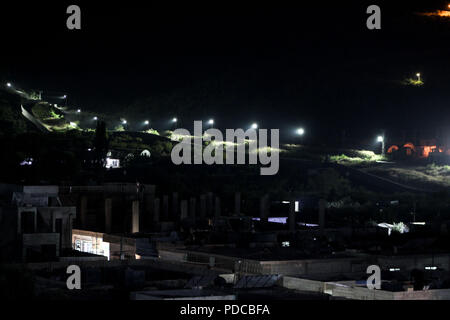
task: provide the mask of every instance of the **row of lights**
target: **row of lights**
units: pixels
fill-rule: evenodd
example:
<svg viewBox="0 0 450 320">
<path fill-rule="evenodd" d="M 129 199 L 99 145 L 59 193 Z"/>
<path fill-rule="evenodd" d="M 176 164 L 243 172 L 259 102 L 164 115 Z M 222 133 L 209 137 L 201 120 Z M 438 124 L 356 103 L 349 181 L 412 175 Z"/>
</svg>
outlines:
<svg viewBox="0 0 450 320">
<path fill-rule="evenodd" d="M 303 128 L 299 128 L 296 130 L 296 134 L 300 136 L 304 135 L 305 131 Z M 258 124 L 257 123 L 253 123 L 250 128 L 255 130 L 258 128 Z M 214 125 L 214 121 L 215 120 L 211 119 L 206 122 L 210 125 Z M 173 123 L 177 123 L 178 122 L 178 118 L 174 118 L 170 121 Z M 145 125 L 149 125 L 150 124 L 149 120 L 145 120 L 144 123 Z M 124 125 L 128 123 L 126 119 L 122 120 L 122 124 L 124 124 Z M 97 121 L 99 117 L 95 116 L 93 118 L 94 121 Z M 78 108 L 77 112 L 81 112 L 80 108 L 79 110 Z"/>
<path fill-rule="evenodd" d="M 296 130 L 296 134 L 300 136 L 304 135 L 305 131 L 303 128 L 299 128 Z M 384 142 L 384 137 L 382 136 L 378 136 L 377 138 L 377 142 Z M 258 124 L 254 122 L 251 126 L 251 128 L 256 130 L 258 128 Z M 208 122 L 209 125 L 214 125 L 214 119 L 209 119 Z M 178 120 L 175 116 L 172 120 L 173 123 L 177 123 L 179 121 Z M 8 81 L 6 84 L 7 87 L 11 88 L 12 84 Z M 420 73 L 416 73 L 416 77 L 417 75 L 419 82 L 420 80 L 421 75 Z M 150 121 L 146 120 L 144 122 L 145 125 L 149 125 Z M 123 120 L 121 124 L 127 124 L 127 120 Z M 95 116 L 93 120 L 97 121 L 99 117 Z M 77 113 L 81 113 L 81 109 L 77 109 Z M 61 98 L 66 99 L 67 99 L 67 95 L 65 95 Z"/>
<path fill-rule="evenodd" d="M 298 128 L 296 131 L 297 134 L 301 136 L 304 135 L 305 131 L 303 128 Z M 251 126 L 251 128 L 256 130 L 258 128 L 258 124 L 257 123 L 253 123 Z M 214 119 L 209 119 L 208 122 L 209 125 L 214 125 Z M 178 122 L 178 120 L 176 117 L 172 119 L 173 124 Z M 149 125 L 150 121 L 146 120 L 144 122 L 145 125 Z M 6 85 L 8 86 L 6 87 L 12 87 L 12 85 L 9 81 Z M 95 121 L 99 120 L 97 116 L 94 116 L 93 120 Z M 127 120 L 123 120 L 122 123 L 123 124 L 127 124 Z M 81 113 L 81 109 L 77 109 L 77 113 Z M 63 99 L 67 99 L 67 95 L 65 95 L 64 94 Z M 420 79 L 420 74 L 418 74 L 417 75 Z"/>
<path fill-rule="evenodd" d="M 301 134 L 302 136 L 305 132 L 303 128 L 298 128 L 296 131 L 297 134 L 301 136 Z M 256 130 L 258 128 L 258 124 L 257 123 L 253 123 L 251 126 L 251 128 Z M 214 125 L 214 119 L 209 119 L 208 122 L 209 125 Z M 172 120 L 173 123 L 177 123 L 179 121 L 178 120 L 175 116 Z M 144 122 L 145 125 L 149 125 L 150 121 L 146 120 Z M 12 85 L 9 81 L 6 85 L 8 87 L 12 87 Z M 94 116 L 93 120 L 95 121 L 99 120 L 97 116 Z M 123 119 L 125 120 L 122 120 L 122 124 L 127 124 L 127 120 Z M 81 113 L 81 109 L 77 109 L 77 113 Z M 65 95 L 64 94 L 63 99 L 67 99 L 67 95 Z M 420 77 L 420 74 L 418 74 L 418 77 Z"/>
<path fill-rule="evenodd" d="M 296 131 L 297 135 L 301 135 L 300 136 L 304 135 L 305 131 L 303 128 L 298 128 Z M 251 126 L 251 129 L 255 129 L 255 131 L 258 127 L 258 125 L 257 123 L 253 123 Z M 210 125 L 214 125 L 214 119 L 209 119 L 207 123 Z M 172 123 L 177 123 L 178 121 L 178 119 L 176 117 L 172 119 Z M 149 125 L 149 120 L 145 120 L 144 123 L 145 125 Z M 123 119 L 125 120 L 122 120 L 122 124 L 127 124 L 127 120 Z M 94 121 L 98 120 L 98 118 L 96 115 L 93 119 Z M 80 112 L 80 110 L 77 111 Z"/>
</svg>

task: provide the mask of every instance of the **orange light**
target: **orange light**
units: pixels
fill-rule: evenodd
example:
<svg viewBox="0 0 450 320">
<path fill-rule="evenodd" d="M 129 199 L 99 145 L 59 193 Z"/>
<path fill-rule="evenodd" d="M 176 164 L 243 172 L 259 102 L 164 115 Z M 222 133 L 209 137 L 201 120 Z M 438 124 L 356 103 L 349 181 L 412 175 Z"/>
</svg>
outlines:
<svg viewBox="0 0 450 320">
<path fill-rule="evenodd" d="M 450 12 L 446 10 L 438 10 L 437 13 L 438 16 L 444 17 L 448 17 L 450 16 Z"/>
<path fill-rule="evenodd" d="M 423 146 L 423 157 L 428 157 L 430 153 L 435 152 L 435 151 L 437 147 L 435 146 Z"/>
<path fill-rule="evenodd" d="M 450 12 L 447 8 L 444 10 L 438 10 L 434 12 L 429 12 L 419 13 L 419 15 L 428 16 L 435 16 L 446 17 L 450 17 Z"/>
<path fill-rule="evenodd" d="M 393 145 L 389 147 L 387 151 L 387 153 L 391 153 L 395 151 L 399 151 L 397 150 L 399 149 L 397 145 Z"/>
</svg>

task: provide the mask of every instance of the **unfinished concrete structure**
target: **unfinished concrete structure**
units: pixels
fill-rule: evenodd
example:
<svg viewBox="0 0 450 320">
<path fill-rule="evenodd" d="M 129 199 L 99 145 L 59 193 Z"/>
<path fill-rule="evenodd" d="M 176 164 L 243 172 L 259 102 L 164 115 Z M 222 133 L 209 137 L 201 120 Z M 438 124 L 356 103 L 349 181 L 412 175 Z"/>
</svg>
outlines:
<svg viewBox="0 0 450 320">
<path fill-rule="evenodd" d="M 1 230 L 12 228 L 15 232 L 6 238 L 10 247 L 14 247 L 13 251 L 24 260 L 54 260 L 58 258 L 63 250 L 72 248 L 72 228 L 73 222 L 76 217 L 76 208 L 72 206 L 63 206 L 59 196 L 59 190 L 58 186 L 33 186 L 1 185 L 1 192 L 3 197 L 10 198 L 10 205 L 2 207 L 2 214 L 6 218 L 1 220 Z"/>
<path fill-rule="evenodd" d="M 155 187 L 152 185 L 148 185 L 128 183 L 106 183 L 99 186 L 77 186 L 61 187 L 61 197 L 65 203 L 69 203 L 79 208 L 79 217 L 76 222 L 77 229 L 110 233 L 118 232 L 123 233 L 137 233 L 152 229 L 152 227 L 160 221 L 160 208 L 159 199 L 155 199 Z"/>
</svg>

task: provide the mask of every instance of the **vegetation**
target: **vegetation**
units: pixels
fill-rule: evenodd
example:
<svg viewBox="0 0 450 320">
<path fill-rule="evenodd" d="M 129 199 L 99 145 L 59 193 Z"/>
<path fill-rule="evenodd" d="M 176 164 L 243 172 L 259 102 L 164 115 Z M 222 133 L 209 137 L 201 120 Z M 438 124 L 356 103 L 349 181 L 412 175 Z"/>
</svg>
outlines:
<svg viewBox="0 0 450 320">
<path fill-rule="evenodd" d="M 50 105 L 46 103 L 36 103 L 32 108 L 32 112 L 34 116 L 38 119 L 42 121 L 55 119 L 59 119 L 63 118 L 63 117 L 57 109 Z"/>
<path fill-rule="evenodd" d="M 363 150 L 364 151 L 352 151 L 354 152 L 360 155 L 361 156 L 353 157 L 344 154 L 338 155 L 334 155 L 329 157 L 329 161 L 332 162 L 345 165 L 365 165 L 378 161 L 386 160 L 384 156 L 378 155 L 371 151 L 367 151 Z"/>
<path fill-rule="evenodd" d="M 160 135 L 158 131 L 154 129 L 149 129 L 143 132 L 150 134 L 157 135 L 159 136 Z"/>
<path fill-rule="evenodd" d="M 333 200 L 341 198 L 349 194 L 351 190 L 351 188 L 349 180 L 343 177 L 335 170 L 331 168 L 327 168 L 320 173 L 308 179 L 307 188 L 317 194 L 330 200 Z"/>
<path fill-rule="evenodd" d="M 323 162 L 331 162 L 346 165 L 357 165 L 361 166 L 373 163 L 379 161 L 386 160 L 386 158 L 381 155 L 376 154 L 372 151 L 336 148 L 324 147 L 306 146 L 294 145 L 283 145 L 281 150 L 284 150 L 283 156 L 294 157 L 300 159 Z"/>
<path fill-rule="evenodd" d="M 119 132 L 124 132 L 125 130 L 123 125 L 121 124 L 119 125 L 117 125 L 114 129 L 114 131 Z"/>
<path fill-rule="evenodd" d="M 418 86 L 423 86 L 424 84 L 424 82 L 422 80 L 418 79 L 410 78 L 408 78 L 403 81 L 404 86 L 405 85 Z"/>
<path fill-rule="evenodd" d="M 430 164 L 426 166 L 398 166 L 382 167 L 365 168 L 364 171 L 379 175 L 401 183 L 424 189 L 434 190 L 438 190 L 442 188 L 446 188 L 450 186 L 450 166 L 446 165 L 441 166 L 433 164 Z"/>
</svg>

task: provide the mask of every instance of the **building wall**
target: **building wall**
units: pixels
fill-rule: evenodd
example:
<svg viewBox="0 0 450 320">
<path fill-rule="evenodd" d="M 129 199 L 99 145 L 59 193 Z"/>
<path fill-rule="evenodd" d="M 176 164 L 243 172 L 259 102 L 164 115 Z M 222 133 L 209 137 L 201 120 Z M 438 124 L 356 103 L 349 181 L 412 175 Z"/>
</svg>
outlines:
<svg viewBox="0 0 450 320">
<path fill-rule="evenodd" d="M 59 251 L 59 242 L 60 238 L 59 234 L 55 233 L 33 233 L 31 234 L 22 234 L 23 240 L 23 257 L 27 257 L 26 256 L 27 249 L 32 249 L 38 252 L 42 251 L 42 245 L 54 245 L 56 250 L 55 254 L 57 258 L 60 252 Z"/>
<path fill-rule="evenodd" d="M 281 280 L 281 286 L 286 288 L 291 289 L 302 291 L 308 291 L 312 292 L 323 293 L 325 284 L 324 282 L 318 281 L 313 280 L 303 279 L 292 277 L 284 276 Z"/>
</svg>

